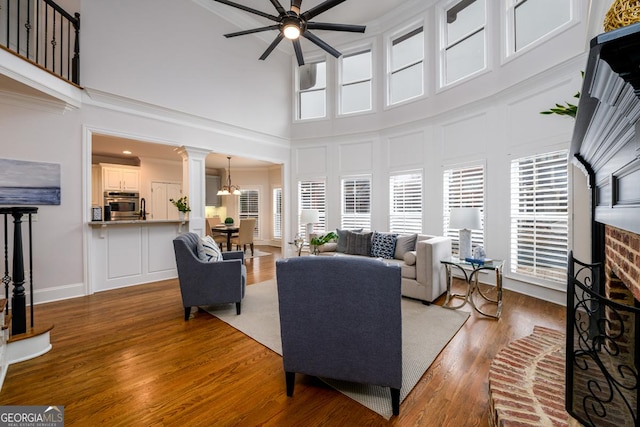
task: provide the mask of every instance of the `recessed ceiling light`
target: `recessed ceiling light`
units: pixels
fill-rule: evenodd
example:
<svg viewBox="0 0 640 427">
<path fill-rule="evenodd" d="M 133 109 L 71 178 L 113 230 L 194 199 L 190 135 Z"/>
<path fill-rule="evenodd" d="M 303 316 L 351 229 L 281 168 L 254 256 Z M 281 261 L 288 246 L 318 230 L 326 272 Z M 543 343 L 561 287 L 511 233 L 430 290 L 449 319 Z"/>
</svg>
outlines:
<svg viewBox="0 0 640 427">
<path fill-rule="evenodd" d="M 132 154 L 132 152 L 128 150 L 124 150 L 123 153 L 124 154 L 128 155 Z"/>
</svg>

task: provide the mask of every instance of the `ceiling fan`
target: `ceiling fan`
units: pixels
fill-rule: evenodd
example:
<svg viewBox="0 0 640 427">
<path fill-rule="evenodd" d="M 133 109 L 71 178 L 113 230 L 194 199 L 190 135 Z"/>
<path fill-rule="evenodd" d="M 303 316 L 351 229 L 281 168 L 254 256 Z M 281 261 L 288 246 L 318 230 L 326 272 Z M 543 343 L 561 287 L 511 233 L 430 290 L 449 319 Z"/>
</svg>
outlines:
<svg viewBox="0 0 640 427">
<path fill-rule="evenodd" d="M 278 16 L 272 15 L 238 3 L 226 0 L 213 0 L 260 16 L 275 22 L 277 24 L 226 34 L 227 38 L 273 30 L 280 31 L 276 37 L 259 59 L 264 61 L 280 42 L 284 38 L 291 39 L 299 66 L 305 65 L 299 38 L 304 37 L 335 57 L 339 57 L 341 53 L 308 30 L 326 30 L 364 33 L 366 27 L 362 25 L 355 25 L 332 23 L 312 22 L 311 19 L 347 0 L 327 0 L 301 14 L 301 6 L 302 0 L 292 0 L 290 10 L 285 10 L 278 0 L 269 0 L 278 12 Z"/>
</svg>

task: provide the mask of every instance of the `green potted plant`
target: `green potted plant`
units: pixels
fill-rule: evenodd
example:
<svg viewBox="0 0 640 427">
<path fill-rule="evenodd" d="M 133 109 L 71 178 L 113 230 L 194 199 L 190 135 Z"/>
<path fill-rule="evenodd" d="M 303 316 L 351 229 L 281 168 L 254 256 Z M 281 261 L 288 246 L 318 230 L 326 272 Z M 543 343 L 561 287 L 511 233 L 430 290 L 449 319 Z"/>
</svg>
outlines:
<svg viewBox="0 0 640 427">
<path fill-rule="evenodd" d="M 313 254 L 318 254 L 318 247 L 324 244 L 334 240 L 338 240 L 338 235 L 333 231 L 328 233 L 321 236 L 317 236 L 312 238 L 310 242 L 312 249 Z"/>
<path fill-rule="evenodd" d="M 188 200 L 187 196 L 184 196 L 176 200 L 170 198 L 170 202 L 178 209 L 181 221 L 182 220 L 184 220 L 185 214 L 191 210 L 188 204 Z"/>
<path fill-rule="evenodd" d="M 230 217 L 226 217 L 228 218 L 225 218 L 224 222 L 226 226 L 230 227 L 234 225 L 234 219 Z"/>
</svg>

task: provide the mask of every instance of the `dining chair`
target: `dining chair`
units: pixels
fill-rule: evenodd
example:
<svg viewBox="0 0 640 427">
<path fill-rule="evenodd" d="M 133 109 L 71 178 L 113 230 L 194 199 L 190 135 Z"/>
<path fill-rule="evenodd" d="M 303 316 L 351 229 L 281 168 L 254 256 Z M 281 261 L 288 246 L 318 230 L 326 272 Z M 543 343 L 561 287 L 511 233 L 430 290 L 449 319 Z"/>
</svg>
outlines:
<svg viewBox="0 0 640 427">
<path fill-rule="evenodd" d="M 253 239 L 256 220 L 255 218 L 250 218 L 248 219 L 240 219 L 239 229 L 237 237 L 232 238 L 232 244 L 236 245 L 236 250 L 239 250 L 240 246 L 243 245 L 243 251 L 246 251 L 246 245 L 249 243 L 252 257 L 254 254 L 254 243 Z"/>
<path fill-rule="evenodd" d="M 206 218 L 207 228 L 206 226 L 207 231 L 207 235 L 211 236 L 214 240 L 219 246 L 222 251 L 225 246 L 227 242 L 227 238 L 224 234 L 213 232 L 212 228 L 220 224 L 220 216 L 210 217 Z"/>
</svg>

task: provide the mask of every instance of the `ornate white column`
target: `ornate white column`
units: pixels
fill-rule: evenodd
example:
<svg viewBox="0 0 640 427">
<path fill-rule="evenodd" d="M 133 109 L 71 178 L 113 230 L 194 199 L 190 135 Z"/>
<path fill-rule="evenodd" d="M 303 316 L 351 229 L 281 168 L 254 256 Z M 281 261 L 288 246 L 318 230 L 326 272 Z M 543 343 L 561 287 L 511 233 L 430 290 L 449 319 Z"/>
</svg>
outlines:
<svg viewBox="0 0 640 427">
<path fill-rule="evenodd" d="M 205 193 L 206 189 L 205 170 L 205 160 L 210 151 L 205 149 L 184 146 L 180 148 L 179 152 L 183 159 L 182 167 L 183 175 L 183 194 L 188 196 L 189 206 L 191 210 L 188 216 L 188 231 L 196 233 L 201 236 L 205 236 Z"/>
</svg>

